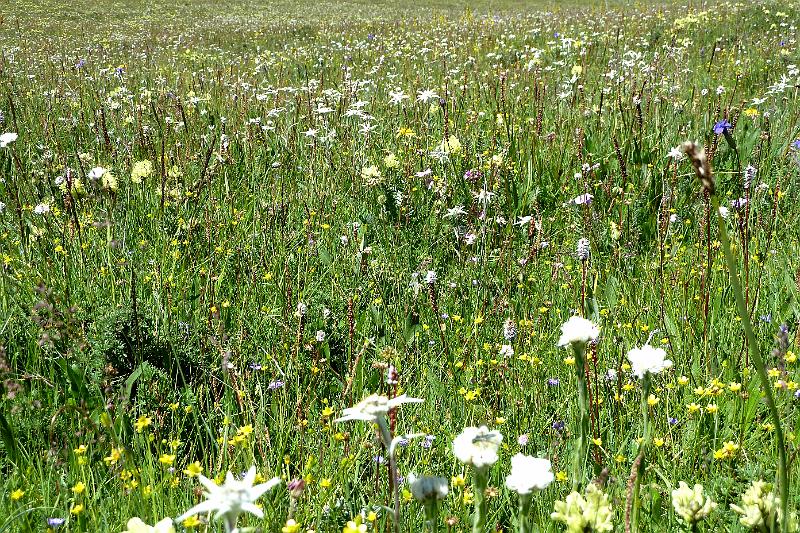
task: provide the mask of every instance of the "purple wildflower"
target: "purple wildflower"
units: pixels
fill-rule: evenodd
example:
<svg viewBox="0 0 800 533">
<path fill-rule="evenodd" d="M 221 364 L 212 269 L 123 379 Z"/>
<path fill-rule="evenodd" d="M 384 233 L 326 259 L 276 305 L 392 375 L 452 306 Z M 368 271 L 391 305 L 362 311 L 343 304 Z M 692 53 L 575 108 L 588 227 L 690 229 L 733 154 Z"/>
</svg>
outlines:
<svg viewBox="0 0 800 533">
<path fill-rule="evenodd" d="M 296 499 L 300 497 L 305 488 L 305 481 L 302 479 L 293 479 L 287 483 L 287 490 L 292 497 Z"/>
<path fill-rule="evenodd" d="M 394 365 L 389 365 L 386 371 L 386 384 L 391 385 L 397 385 L 399 381 L 399 373 Z"/>
<path fill-rule="evenodd" d="M 271 382 L 268 386 L 268 390 L 276 390 L 284 386 L 285 382 L 283 381 L 278 380 Z"/>
<path fill-rule="evenodd" d="M 713 130 L 716 135 L 720 135 L 725 133 L 726 131 L 731 129 L 732 125 L 726 118 L 717 122 L 714 126 Z"/>
<path fill-rule="evenodd" d="M 469 169 L 464 174 L 464 180 L 471 182 L 476 182 L 482 178 L 482 171 L 475 169 Z"/>
<path fill-rule="evenodd" d="M 520 446 L 525 446 L 529 443 L 529 438 L 527 434 L 523 434 L 518 437 L 517 441 Z"/>
<path fill-rule="evenodd" d="M 562 431 L 565 427 L 565 423 L 562 421 L 557 421 L 552 423 L 552 428 L 558 431 Z"/>
<path fill-rule="evenodd" d="M 549 378 L 547 381 L 548 386 L 553 387 L 555 387 L 559 385 L 560 383 L 559 379 L 555 378 Z"/>
<path fill-rule="evenodd" d="M 739 210 L 743 208 L 744 208 L 748 201 L 746 198 L 738 198 L 740 199 L 735 199 L 731 201 L 731 207 L 735 210 Z"/>
</svg>

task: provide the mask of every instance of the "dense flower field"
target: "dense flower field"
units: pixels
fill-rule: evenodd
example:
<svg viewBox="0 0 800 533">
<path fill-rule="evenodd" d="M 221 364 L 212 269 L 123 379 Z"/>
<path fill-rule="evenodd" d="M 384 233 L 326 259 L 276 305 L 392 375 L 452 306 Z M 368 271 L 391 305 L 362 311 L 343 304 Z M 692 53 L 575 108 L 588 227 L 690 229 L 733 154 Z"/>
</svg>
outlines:
<svg viewBox="0 0 800 533">
<path fill-rule="evenodd" d="M 800 378 L 800 242 L 800 76 L 796 3 L 766 1 L 564 5 L 509 2 L 275 2 L 190 0 L 172 4 L 134 0 L 8 1 L 0 14 L 0 531 L 112 532 L 227 531 L 335 532 L 466 531 L 798 531 Z"/>
</svg>

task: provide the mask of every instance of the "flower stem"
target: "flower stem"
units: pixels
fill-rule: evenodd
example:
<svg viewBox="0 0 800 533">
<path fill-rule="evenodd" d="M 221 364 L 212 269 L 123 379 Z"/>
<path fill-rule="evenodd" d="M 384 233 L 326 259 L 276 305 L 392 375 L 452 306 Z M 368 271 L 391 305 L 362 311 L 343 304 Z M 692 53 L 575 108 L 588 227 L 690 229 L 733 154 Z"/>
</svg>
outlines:
<svg viewBox="0 0 800 533">
<path fill-rule="evenodd" d="M 578 391 L 579 414 L 578 417 L 578 443 L 574 452 L 573 465 L 573 490 L 577 491 L 584 477 L 583 472 L 586 455 L 587 441 L 589 430 L 589 412 L 587 386 L 585 379 L 585 356 L 586 344 L 573 344 Z"/>
<path fill-rule="evenodd" d="M 788 509 L 789 483 L 784 436 L 780 418 L 765 365 L 758 346 L 744 298 L 736 267 L 736 261 L 733 255 L 724 220 L 719 213 L 720 204 L 716 194 L 711 194 L 712 207 L 717 214 L 719 236 L 722 246 L 739 316 L 742 322 L 747 342 L 752 359 L 761 383 L 768 409 L 773 420 L 778 458 L 778 470 L 777 475 L 781 501 L 782 520 L 781 531 L 788 531 L 789 516 Z"/>
<path fill-rule="evenodd" d="M 394 502 L 393 517 L 394 529 L 395 533 L 400 533 L 400 506 L 399 489 L 397 481 L 397 469 L 394 454 L 391 448 L 392 436 L 386 418 L 378 416 L 376 422 L 379 428 L 380 436 L 389 457 L 389 465 L 390 485 L 393 490 L 393 504 Z"/>
<path fill-rule="evenodd" d="M 426 524 L 427 530 L 433 533 L 438 533 L 439 528 L 438 517 L 438 500 L 434 497 L 427 500 L 424 505 L 425 506 Z"/>
<path fill-rule="evenodd" d="M 633 498 L 633 508 L 631 520 L 632 527 L 632 531 L 638 531 L 639 516 L 641 500 L 640 499 L 640 488 L 645 466 L 645 456 L 650 437 L 649 410 L 648 402 L 651 386 L 651 374 L 645 371 L 642 381 L 642 401 L 641 405 L 643 422 L 643 439 L 639 446 L 639 450 L 638 454 L 640 458 L 637 475 L 634 483 Z"/>
<path fill-rule="evenodd" d="M 531 533 L 532 530 L 529 517 L 532 500 L 532 494 L 519 494 L 519 506 L 518 527 L 519 533 Z"/>
<path fill-rule="evenodd" d="M 475 469 L 474 473 L 473 484 L 475 503 L 475 513 L 473 519 L 473 533 L 483 533 L 485 527 L 487 511 L 487 504 L 485 498 L 485 491 L 487 487 L 488 479 L 488 473 L 486 469 Z"/>
</svg>

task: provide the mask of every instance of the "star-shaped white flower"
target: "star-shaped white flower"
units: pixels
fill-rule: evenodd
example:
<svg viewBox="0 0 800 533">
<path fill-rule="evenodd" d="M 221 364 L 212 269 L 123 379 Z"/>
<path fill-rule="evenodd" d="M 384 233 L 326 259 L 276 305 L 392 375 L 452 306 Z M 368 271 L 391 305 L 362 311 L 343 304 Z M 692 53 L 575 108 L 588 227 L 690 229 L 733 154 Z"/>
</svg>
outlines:
<svg viewBox="0 0 800 533">
<path fill-rule="evenodd" d="M 335 420 L 335 422 L 341 422 L 355 420 L 361 420 L 369 422 L 377 422 L 379 417 L 385 417 L 390 410 L 405 403 L 420 403 L 425 400 L 414 398 L 410 398 L 404 394 L 391 399 L 381 395 L 373 394 L 364 399 L 353 407 L 347 408 L 343 411 L 343 416 Z"/>
<path fill-rule="evenodd" d="M 254 503 L 263 495 L 282 482 L 277 476 L 264 483 L 253 486 L 256 478 L 256 467 L 252 465 L 241 481 L 237 480 L 231 472 L 227 473 L 226 480 L 223 485 L 217 485 L 213 480 L 201 475 L 197 477 L 206 490 L 204 494 L 206 499 L 177 518 L 179 522 L 191 516 L 211 512 L 215 513 L 215 519 L 225 518 L 234 525 L 239 515 L 244 512 L 263 518 L 264 512 Z"/>
</svg>

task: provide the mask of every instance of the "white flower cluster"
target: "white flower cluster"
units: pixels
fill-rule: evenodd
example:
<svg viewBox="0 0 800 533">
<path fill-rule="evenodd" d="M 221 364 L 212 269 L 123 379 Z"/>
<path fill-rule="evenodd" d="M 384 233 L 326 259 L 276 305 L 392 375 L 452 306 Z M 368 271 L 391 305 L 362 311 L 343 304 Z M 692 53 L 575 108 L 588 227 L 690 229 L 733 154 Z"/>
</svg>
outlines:
<svg viewBox="0 0 800 533">
<path fill-rule="evenodd" d="M 511 458 L 511 474 L 506 477 L 505 483 L 507 488 L 520 494 L 528 494 L 535 490 L 544 490 L 554 479 L 554 475 L 551 469 L 551 462 L 545 459 L 528 456 L 519 453 Z"/>
<path fill-rule="evenodd" d="M 752 483 L 748 490 L 743 494 L 742 499 L 741 506 L 733 504 L 729 505 L 732 510 L 741 515 L 740 519 L 740 523 L 746 527 L 753 529 L 765 530 L 775 521 L 780 522 L 782 515 L 780 507 L 781 502 L 779 497 L 772 490 L 772 485 L 760 480 Z"/>
<path fill-rule="evenodd" d="M 672 491 L 672 503 L 676 513 L 688 524 L 694 524 L 702 520 L 709 515 L 711 511 L 715 509 L 717 505 L 711 498 L 704 494 L 704 490 L 702 484 L 695 484 L 693 489 L 685 481 L 680 481 L 678 488 Z"/>
<path fill-rule="evenodd" d="M 640 379 L 643 379 L 646 373 L 657 374 L 666 369 L 672 367 L 672 361 L 666 358 L 666 351 L 660 348 L 655 348 L 649 345 L 646 345 L 640 348 L 635 348 L 630 350 L 627 355 L 628 359 L 631 364 L 631 369 L 633 374 Z"/>
<path fill-rule="evenodd" d="M 459 461 L 480 470 L 485 469 L 495 464 L 498 459 L 498 450 L 502 442 L 503 438 L 502 434 L 497 431 L 491 431 L 485 426 L 479 427 L 467 427 L 462 432 L 453 442 L 453 453 Z"/>
<path fill-rule="evenodd" d="M 574 490 L 567 496 L 566 501 L 555 501 L 555 511 L 550 515 L 552 519 L 565 524 L 567 533 L 583 533 L 588 531 L 599 532 L 609 532 L 614 530 L 612 519 L 613 514 L 608 496 L 601 491 L 593 482 L 587 486 L 584 496 Z"/>
<path fill-rule="evenodd" d="M 592 322 L 584 318 L 577 316 L 573 316 L 561 326 L 562 333 L 558 342 L 558 346 L 564 347 L 573 345 L 584 346 L 588 343 L 597 339 L 599 335 L 599 328 Z"/>
</svg>

